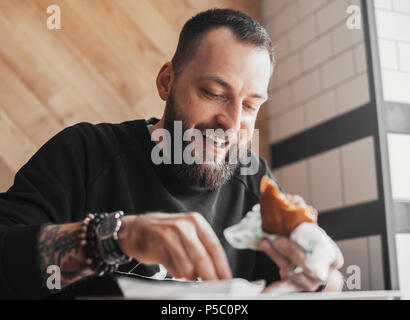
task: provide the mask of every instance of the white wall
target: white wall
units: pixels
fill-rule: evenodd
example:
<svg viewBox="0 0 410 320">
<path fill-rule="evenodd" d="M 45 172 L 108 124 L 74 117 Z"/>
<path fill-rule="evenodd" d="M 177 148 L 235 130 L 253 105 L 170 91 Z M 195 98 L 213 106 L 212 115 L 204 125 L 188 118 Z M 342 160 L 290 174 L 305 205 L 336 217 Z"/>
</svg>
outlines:
<svg viewBox="0 0 410 320">
<path fill-rule="evenodd" d="M 274 174 L 279 180 L 287 192 L 301 195 L 309 203 L 315 206 L 319 212 L 358 204 L 378 199 L 376 171 L 374 157 L 374 138 L 370 136 L 345 145 L 282 167 L 274 171 Z"/>
<path fill-rule="evenodd" d="M 363 105 L 369 102 L 368 79 L 363 34 L 363 28 L 359 30 L 351 30 L 347 28 L 346 23 L 348 16 L 346 10 L 349 5 L 360 3 L 354 0 L 265 0 L 263 4 L 264 10 L 264 23 L 276 46 L 277 65 L 269 91 L 272 98 L 269 104 L 270 142 L 274 143 Z"/>
<path fill-rule="evenodd" d="M 399 283 L 400 289 L 402 293 L 402 298 L 406 299 L 410 299 L 410 272 L 409 274 L 410 266 L 410 234 L 406 234 L 396 234 L 396 249 L 398 266 L 399 278 Z"/>
<path fill-rule="evenodd" d="M 264 10 L 264 22 L 276 45 L 277 67 L 270 86 L 269 119 L 270 143 L 276 143 L 280 141 L 356 108 L 366 105 L 369 101 L 368 77 L 363 28 L 351 30 L 347 27 L 346 22 L 349 16 L 346 9 L 353 4 L 359 4 L 358 0 L 265 0 L 263 4 Z M 369 137 L 309 158 L 276 170 L 275 173 L 288 192 L 299 194 L 322 211 L 374 200 L 378 198 L 374 153 L 373 139 Z"/>
<path fill-rule="evenodd" d="M 391 182 L 392 194 L 393 199 L 399 201 L 410 201 L 410 134 L 398 134 L 388 133 L 388 146 L 390 169 Z"/>
<path fill-rule="evenodd" d="M 352 110 L 368 104 L 370 100 L 363 28 L 354 31 L 347 28 L 346 23 L 349 16 L 346 11 L 351 4 L 360 4 L 359 0 L 265 0 L 263 4 L 264 10 L 264 22 L 276 45 L 277 67 L 269 89 L 271 99 L 269 103 L 269 114 L 270 144 L 277 143 L 296 134 L 323 123 Z M 320 214 L 325 211 L 360 204 L 378 199 L 374 138 L 369 136 L 276 169 L 275 174 L 288 193 L 302 195 L 307 202 L 316 207 Z M 383 289 L 384 285 L 380 235 L 337 241 L 345 256 L 346 263 L 342 271 L 345 277 L 349 276 L 346 272 L 346 267 L 350 265 L 360 266 L 362 279 L 361 290 Z"/>
<path fill-rule="evenodd" d="M 382 71 L 382 78 L 384 98 L 387 101 L 391 101 L 405 103 L 410 103 L 410 8 L 410 1 L 406 0 L 375 0 L 376 13 L 377 31 L 379 43 L 379 49 Z"/>
<path fill-rule="evenodd" d="M 377 31 L 381 69 L 384 100 L 390 102 L 395 102 L 407 104 L 410 109 L 410 0 L 377 0 L 375 3 Z M 392 195 L 393 201 L 405 202 L 410 200 L 410 134 L 404 134 L 388 133 L 387 135 Z M 404 292 L 406 298 L 410 300 L 410 279 L 409 275 L 410 265 L 410 238 L 409 234 L 396 234 L 397 263 L 398 267 L 400 289 Z"/>
</svg>

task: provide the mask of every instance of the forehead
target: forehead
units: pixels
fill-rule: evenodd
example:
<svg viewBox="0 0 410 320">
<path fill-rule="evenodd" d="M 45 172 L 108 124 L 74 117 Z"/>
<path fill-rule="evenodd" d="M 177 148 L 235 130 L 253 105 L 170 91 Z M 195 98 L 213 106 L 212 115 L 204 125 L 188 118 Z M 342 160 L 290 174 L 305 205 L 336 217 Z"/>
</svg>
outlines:
<svg viewBox="0 0 410 320">
<path fill-rule="evenodd" d="M 266 91 L 269 81 L 271 64 L 268 52 L 266 49 L 256 47 L 250 44 L 239 42 L 228 28 L 218 28 L 208 32 L 202 39 L 194 57 L 187 67 L 187 71 L 191 73 L 194 78 L 199 77 L 203 74 L 216 74 L 235 87 L 240 88 L 246 87 L 250 89 Z"/>
</svg>

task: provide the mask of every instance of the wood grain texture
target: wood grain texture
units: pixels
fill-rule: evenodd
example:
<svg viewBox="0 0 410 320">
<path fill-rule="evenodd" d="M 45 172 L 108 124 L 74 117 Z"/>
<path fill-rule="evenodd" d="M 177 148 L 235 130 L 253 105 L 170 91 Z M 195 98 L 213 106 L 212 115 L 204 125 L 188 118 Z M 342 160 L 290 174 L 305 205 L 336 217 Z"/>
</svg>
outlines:
<svg viewBox="0 0 410 320">
<path fill-rule="evenodd" d="M 43 144 L 55 134 L 67 126 L 84 121 L 93 123 L 108 122 L 114 123 L 138 118 L 159 117 L 162 113 L 164 105 L 156 93 L 155 79 L 162 64 L 170 59 L 176 47 L 180 30 L 188 18 L 203 10 L 215 7 L 228 7 L 241 10 L 260 20 L 260 0 L 68 0 L 0 0 L 0 149 L 0 191 L 5 191 L 12 183 L 14 174 L 34 153 Z M 58 5 L 61 9 L 62 30 L 49 30 L 46 25 L 47 15 L 46 10 L 49 5 Z M 267 141 L 266 111 L 264 107 L 261 112 L 256 126 L 261 128 L 260 141 L 260 153 L 266 157 L 268 148 Z"/>
</svg>

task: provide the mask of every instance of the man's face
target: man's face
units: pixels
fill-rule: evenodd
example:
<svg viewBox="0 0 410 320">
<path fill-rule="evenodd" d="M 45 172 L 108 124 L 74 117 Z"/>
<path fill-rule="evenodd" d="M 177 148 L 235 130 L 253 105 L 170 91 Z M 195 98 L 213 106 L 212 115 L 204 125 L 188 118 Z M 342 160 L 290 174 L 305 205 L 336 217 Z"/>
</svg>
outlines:
<svg viewBox="0 0 410 320">
<path fill-rule="evenodd" d="M 207 33 L 202 40 L 193 59 L 187 64 L 172 85 L 172 89 L 167 102 L 165 117 L 165 126 L 171 129 L 171 121 L 182 120 L 184 130 L 191 129 L 199 129 L 205 134 L 207 129 L 221 129 L 225 131 L 230 130 L 230 138 L 224 144 L 216 138 L 209 137 L 204 140 L 204 151 L 213 155 L 216 163 L 210 164 L 190 165 L 198 169 L 200 165 L 202 170 L 211 175 L 219 172 L 219 178 L 212 183 L 221 184 L 228 178 L 226 173 L 233 170 L 234 166 L 225 163 L 230 148 L 237 144 L 239 148 L 244 147 L 252 137 L 256 117 L 260 107 L 267 100 L 267 90 L 269 82 L 271 64 L 267 50 L 262 49 L 239 42 L 228 28 L 218 28 Z"/>
</svg>

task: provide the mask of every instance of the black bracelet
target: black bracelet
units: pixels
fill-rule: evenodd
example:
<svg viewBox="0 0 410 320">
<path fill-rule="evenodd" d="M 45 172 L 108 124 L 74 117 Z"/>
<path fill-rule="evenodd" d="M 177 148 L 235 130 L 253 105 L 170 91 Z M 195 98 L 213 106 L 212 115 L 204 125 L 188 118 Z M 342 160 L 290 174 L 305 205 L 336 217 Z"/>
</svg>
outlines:
<svg viewBox="0 0 410 320">
<path fill-rule="evenodd" d="M 85 256 L 85 262 L 97 275 L 101 276 L 105 274 L 112 273 L 117 270 L 119 264 L 107 264 L 102 257 L 99 252 L 98 247 L 98 240 L 96 234 L 96 228 L 103 218 L 109 214 L 103 213 L 101 214 L 88 214 L 86 218 L 82 221 L 82 230 L 83 232 L 81 244 L 83 248 Z"/>
</svg>

